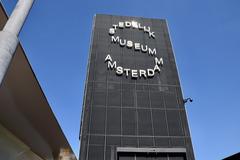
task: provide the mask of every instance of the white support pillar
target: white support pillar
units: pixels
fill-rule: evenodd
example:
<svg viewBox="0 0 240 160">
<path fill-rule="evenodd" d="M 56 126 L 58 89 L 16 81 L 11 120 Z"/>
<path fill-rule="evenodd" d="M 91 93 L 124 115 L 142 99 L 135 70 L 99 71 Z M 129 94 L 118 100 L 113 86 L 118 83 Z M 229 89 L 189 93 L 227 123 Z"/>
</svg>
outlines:
<svg viewBox="0 0 240 160">
<path fill-rule="evenodd" d="M 0 31 L 0 86 L 1 84 L 3 79 L 10 63 L 17 46 L 19 41 L 18 38 L 19 33 L 31 8 L 34 1 L 35 0 L 18 0 L 18 1 L 9 19 L 4 27 L 2 31 Z"/>
</svg>

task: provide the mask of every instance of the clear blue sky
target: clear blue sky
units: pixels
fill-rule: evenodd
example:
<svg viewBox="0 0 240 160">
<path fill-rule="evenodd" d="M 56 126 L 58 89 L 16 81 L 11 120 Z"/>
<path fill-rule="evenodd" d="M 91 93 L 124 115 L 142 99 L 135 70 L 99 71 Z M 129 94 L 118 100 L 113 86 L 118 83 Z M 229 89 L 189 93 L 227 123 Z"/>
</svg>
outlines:
<svg viewBox="0 0 240 160">
<path fill-rule="evenodd" d="M 166 18 L 168 22 L 177 63 L 183 92 L 186 97 L 190 96 L 194 99 L 193 103 L 187 105 L 187 110 L 189 123 L 195 154 L 197 160 L 218 160 L 236 152 L 240 152 L 240 72 L 239 68 L 240 52 L 240 0 L 201 0 L 199 1 L 191 0 L 106 0 L 102 1 L 98 0 L 36 0 L 30 15 L 21 33 L 20 38 L 28 58 L 48 100 L 66 136 L 75 152 L 78 157 L 79 149 L 79 141 L 78 137 L 80 128 L 80 120 L 88 54 L 92 20 L 95 13 L 103 13 L 119 15 L 138 16 L 153 18 Z M 9 12 L 16 2 L 16 0 L 2 0 Z"/>
</svg>

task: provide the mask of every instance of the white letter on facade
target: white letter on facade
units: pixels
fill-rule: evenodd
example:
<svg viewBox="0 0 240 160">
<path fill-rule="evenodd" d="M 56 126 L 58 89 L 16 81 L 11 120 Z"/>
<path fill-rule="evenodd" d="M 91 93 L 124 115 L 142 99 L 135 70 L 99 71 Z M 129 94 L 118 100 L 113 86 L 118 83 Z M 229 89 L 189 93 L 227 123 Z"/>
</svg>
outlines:
<svg viewBox="0 0 240 160">
<path fill-rule="evenodd" d="M 132 48 L 133 46 L 133 42 L 129 40 L 127 42 L 127 46 L 128 48 Z"/>
<path fill-rule="evenodd" d="M 132 27 L 134 28 L 138 28 L 138 23 L 136 21 L 132 21 Z"/>
<path fill-rule="evenodd" d="M 114 29 L 116 30 L 118 25 L 114 24 L 113 25 Z"/>
<path fill-rule="evenodd" d="M 116 34 L 115 33 L 115 32 L 114 28 L 110 28 L 109 30 L 109 34 L 112 35 Z"/>
<path fill-rule="evenodd" d="M 160 72 L 161 71 L 158 65 L 156 64 L 154 68 L 154 71 L 156 71 Z"/>
<path fill-rule="evenodd" d="M 133 78 L 137 78 L 138 77 L 138 73 L 137 70 L 133 70 L 131 71 L 132 75 L 131 73 L 132 77 Z"/>
<path fill-rule="evenodd" d="M 144 28 L 145 27 L 141 26 L 140 22 L 138 25 L 139 30 L 143 30 Z"/>
<path fill-rule="evenodd" d="M 116 37 L 116 39 L 113 35 L 111 38 L 112 42 L 117 43 L 115 42 L 119 42 L 119 36 Z"/>
<path fill-rule="evenodd" d="M 146 53 L 148 49 L 148 47 L 149 46 L 145 45 L 145 49 L 143 45 L 141 45 L 141 49 L 143 53 Z"/>
<path fill-rule="evenodd" d="M 149 27 L 144 26 L 144 32 L 148 32 L 149 34 L 150 30 L 150 27 L 148 26 Z"/>
<path fill-rule="evenodd" d="M 112 59 L 110 55 L 108 54 L 105 59 L 105 63 L 107 61 L 112 61 Z"/>
<path fill-rule="evenodd" d="M 156 55 L 156 48 L 153 49 L 153 51 L 150 47 L 149 50 L 149 55 Z"/>
<path fill-rule="evenodd" d="M 155 36 L 154 32 L 149 32 L 149 37 L 152 38 L 150 37 L 155 38 Z"/>
<path fill-rule="evenodd" d="M 124 22 L 119 22 L 119 26 L 117 26 L 121 29 L 125 28 L 124 27 Z"/>
<path fill-rule="evenodd" d="M 148 77 L 153 77 L 155 73 L 153 69 L 147 69 L 147 73 Z"/>
<path fill-rule="evenodd" d="M 127 28 L 131 27 L 131 22 L 127 21 L 125 23 L 125 27 Z"/>
<path fill-rule="evenodd" d="M 126 45 L 126 40 L 124 39 L 125 40 L 120 39 L 119 43 L 120 41 L 120 46 L 123 47 Z"/>
<path fill-rule="evenodd" d="M 144 70 L 139 70 L 139 73 L 140 77 L 146 77 L 144 78 L 148 77 L 146 75 L 146 71 Z"/>
<path fill-rule="evenodd" d="M 135 50 L 140 50 L 140 43 L 136 43 L 134 44 L 135 46 Z"/>
<path fill-rule="evenodd" d="M 116 69 L 116 61 L 113 62 L 113 63 L 110 61 L 108 61 L 108 70 L 109 68 L 112 69 Z"/>
<path fill-rule="evenodd" d="M 163 66 L 163 58 L 160 58 L 159 61 L 157 57 L 155 57 L 155 64 L 158 65 Z"/>
<path fill-rule="evenodd" d="M 130 69 L 125 68 L 124 71 L 126 72 L 126 76 L 130 75 L 129 74 Z"/>
<path fill-rule="evenodd" d="M 116 72 L 117 75 L 122 75 L 123 73 L 123 67 L 119 66 L 118 65 Z"/>
</svg>

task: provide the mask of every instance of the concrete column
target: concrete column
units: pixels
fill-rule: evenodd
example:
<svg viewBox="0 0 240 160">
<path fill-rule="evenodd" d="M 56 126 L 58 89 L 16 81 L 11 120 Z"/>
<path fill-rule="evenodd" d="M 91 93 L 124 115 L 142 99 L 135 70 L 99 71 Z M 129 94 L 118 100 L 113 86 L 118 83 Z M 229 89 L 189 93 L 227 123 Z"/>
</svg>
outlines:
<svg viewBox="0 0 240 160">
<path fill-rule="evenodd" d="M 19 41 L 18 38 L 19 33 L 31 8 L 34 0 L 19 0 L 16 5 L 12 13 L 2 31 L 0 31 L 0 86 L 4 77 L 8 67 L 14 54 Z"/>
</svg>

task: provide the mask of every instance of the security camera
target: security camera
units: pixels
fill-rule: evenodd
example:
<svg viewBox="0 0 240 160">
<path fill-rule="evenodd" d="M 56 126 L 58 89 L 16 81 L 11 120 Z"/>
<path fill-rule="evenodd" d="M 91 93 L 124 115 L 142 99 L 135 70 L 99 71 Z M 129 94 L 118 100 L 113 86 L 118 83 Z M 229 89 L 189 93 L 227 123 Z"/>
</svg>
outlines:
<svg viewBox="0 0 240 160">
<path fill-rule="evenodd" d="M 184 104 L 188 102 L 189 100 L 189 102 L 193 102 L 193 99 L 191 98 L 185 98 L 187 99 L 183 99 L 183 102 Z"/>
</svg>

